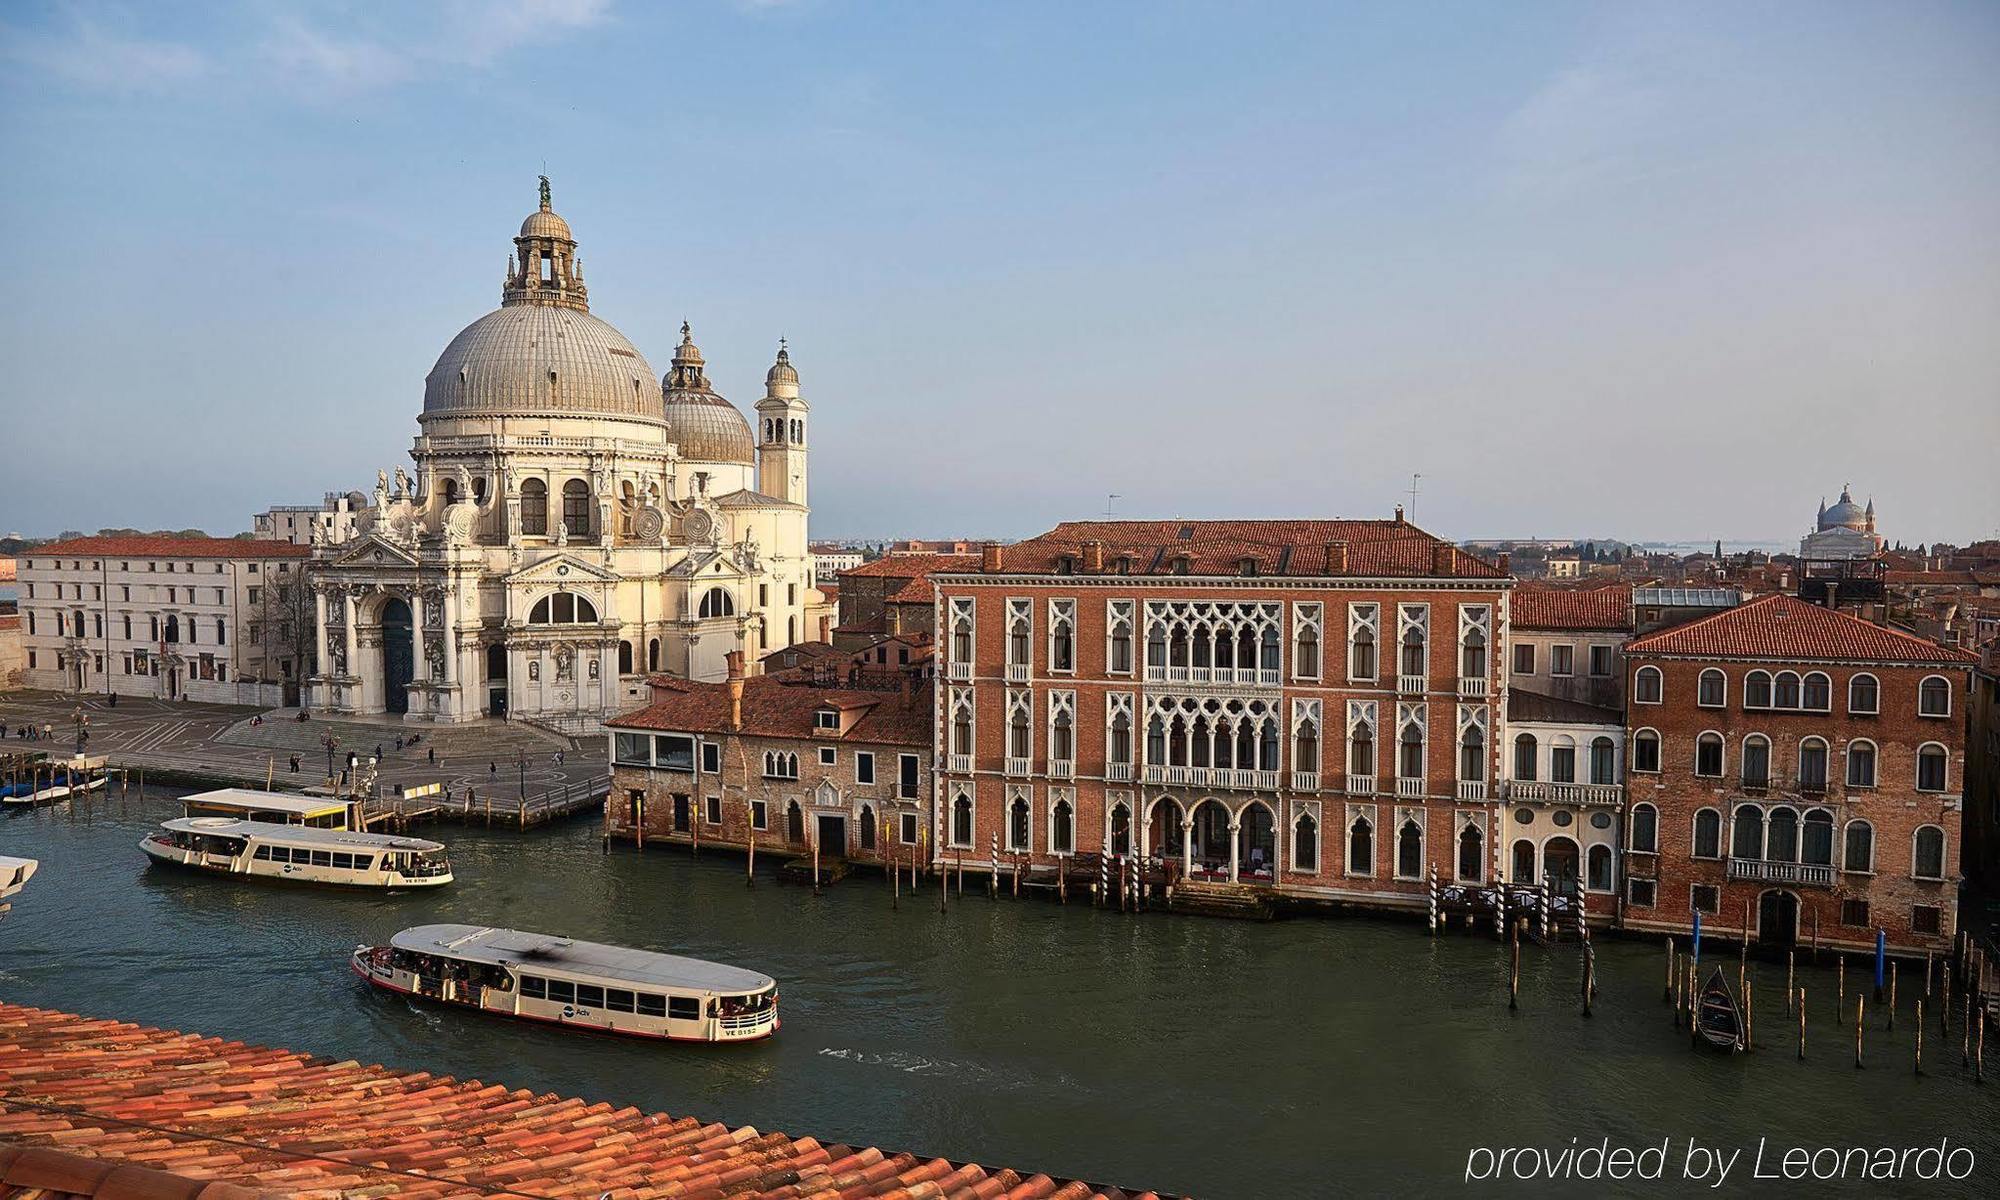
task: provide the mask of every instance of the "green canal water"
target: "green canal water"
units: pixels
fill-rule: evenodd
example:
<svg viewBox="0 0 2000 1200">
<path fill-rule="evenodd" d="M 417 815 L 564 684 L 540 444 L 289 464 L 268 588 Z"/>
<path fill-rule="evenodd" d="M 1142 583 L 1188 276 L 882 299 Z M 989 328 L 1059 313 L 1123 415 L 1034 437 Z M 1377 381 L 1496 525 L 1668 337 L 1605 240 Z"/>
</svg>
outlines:
<svg viewBox="0 0 2000 1200">
<path fill-rule="evenodd" d="M 1870 1021 L 1867 1070 L 1853 1068 L 1851 1028 L 1835 1030 L 1833 971 L 1809 971 L 1809 1058 L 1797 1062 L 1781 998 L 1781 968 L 1758 967 L 1760 1053 L 1730 1058 L 1692 1053 L 1662 1004 L 1663 951 L 1659 944 L 1602 940 L 1596 1016 L 1580 1017 L 1576 951 L 1524 948 L 1519 1011 L 1507 1009 L 1506 952 L 1490 937 L 1427 938 L 1419 925 L 1348 919 L 1249 924 L 970 896 L 940 914 L 934 887 L 894 911 L 880 878 L 855 878 L 818 896 L 767 877 L 746 888 L 741 857 L 620 849 L 605 858 L 591 821 L 521 834 L 444 826 L 459 881 L 434 893 L 382 896 L 242 884 L 148 867 L 136 840 L 177 806 L 161 795 L 122 812 L 115 798 L 86 819 L 61 810 L 0 816 L 0 851 L 40 858 L 43 869 L 0 923 L 0 998 L 840 1140 L 1208 1197 L 1286 1197 L 1455 1191 L 1524 1194 L 1547 1186 L 1462 1184 L 1473 1147 L 1669 1146 L 1662 1181 L 1563 1185 L 1556 1191 L 1661 1194 L 1694 1190 L 1683 1174 L 1688 1140 L 1743 1152 L 1724 1191 L 1772 1190 L 1748 1176 L 1761 1138 L 1769 1166 L 1786 1147 L 1964 1145 L 1977 1157 L 1969 1180 L 1847 1185 L 1876 1195 L 2000 1195 L 2000 1044 L 1990 1048 L 1996 1078 L 1977 1088 L 1931 1029 L 1927 1078 L 1910 1071 L 1910 979 L 1895 1034 Z M 781 981 L 783 1030 L 751 1047 L 651 1046 L 438 1010 L 369 991 L 344 968 L 349 949 L 430 920 L 504 924 L 711 958 L 763 970 Z"/>
</svg>

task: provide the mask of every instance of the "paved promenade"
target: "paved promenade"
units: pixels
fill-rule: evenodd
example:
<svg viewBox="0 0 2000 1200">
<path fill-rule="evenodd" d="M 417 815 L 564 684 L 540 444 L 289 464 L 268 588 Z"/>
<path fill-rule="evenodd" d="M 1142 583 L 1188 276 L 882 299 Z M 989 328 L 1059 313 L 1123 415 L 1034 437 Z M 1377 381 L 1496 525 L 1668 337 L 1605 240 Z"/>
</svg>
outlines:
<svg viewBox="0 0 2000 1200">
<path fill-rule="evenodd" d="M 337 738 L 336 767 L 352 752 L 364 758 L 380 751 L 383 789 L 440 782 L 461 795 L 467 787 L 502 800 L 517 800 L 524 784 L 520 758 L 526 756 L 525 784 L 529 795 L 601 780 L 606 772 L 606 755 L 598 739 L 578 742 L 517 722 L 483 721 L 451 726 L 412 725 L 392 718 L 295 719 L 297 710 L 210 705 L 121 697 L 115 707 L 97 695 L 80 701 L 89 722 L 88 754 L 107 756 L 115 766 L 194 773 L 262 786 L 267 773 L 278 790 L 297 790 L 326 781 L 328 757 L 324 739 Z M 75 696 L 44 692 L 0 693 L 0 724 L 6 727 L 5 747 L 19 747 L 18 726 L 53 727 L 52 741 L 31 745 L 63 757 L 76 746 L 73 719 L 80 703 Z M 419 744 L 397 749 L 397 736 L 422 735 Z M 291 771 L 291 756 L 299 756 L 299 771 Z"/>
</svg>

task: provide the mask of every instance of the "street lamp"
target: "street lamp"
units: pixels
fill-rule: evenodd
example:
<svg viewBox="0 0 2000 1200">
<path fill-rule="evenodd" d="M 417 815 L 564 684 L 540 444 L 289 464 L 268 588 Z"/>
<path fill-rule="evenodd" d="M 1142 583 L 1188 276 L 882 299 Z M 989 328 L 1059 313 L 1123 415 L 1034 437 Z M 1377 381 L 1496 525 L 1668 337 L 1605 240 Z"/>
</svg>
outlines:
<svg viewBox="0 0 2000 1200">
<path fill-rule="evenodd" d="M 520 780 L 520 796 L 524 807 L 526 799 L 525 771 L 529 761 L 526 753 L 522 750 L 517 757 L 517 764 Z"/>
<path fill-rule="evenodd" d="M 76 755 L 82 757 L 88 738 L 88 728 L 89 720 L 79 704 L 74 710 L 72 719 L 75 732 L 76 744 Z"/>
<path fill-rule="evenodd" d="M 334 756 L 340 744 L 337 738 L 329 734 L 321 742 L 327 753 L 329 786 L 334 782 Z"/>
</svg>

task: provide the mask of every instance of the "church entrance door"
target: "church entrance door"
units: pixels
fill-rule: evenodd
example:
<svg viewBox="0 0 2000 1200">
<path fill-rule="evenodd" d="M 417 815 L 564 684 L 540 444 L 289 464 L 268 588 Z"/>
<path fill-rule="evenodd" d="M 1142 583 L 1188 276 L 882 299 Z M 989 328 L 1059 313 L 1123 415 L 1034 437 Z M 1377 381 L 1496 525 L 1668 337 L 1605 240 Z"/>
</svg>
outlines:
<svg viewBox="0 0 2000 1200">
<path fill-rule="evenodd" d="M 414 648 L 412 638 L 412 614 L 408 603 L 399 598 L 389 598 L 382 607 L 380 620 L 382 640 L 384 694 L 385 710 L 392 713 L 406 713 L 408 709 L 408 687 L 414 677 Z"/>
</svg>

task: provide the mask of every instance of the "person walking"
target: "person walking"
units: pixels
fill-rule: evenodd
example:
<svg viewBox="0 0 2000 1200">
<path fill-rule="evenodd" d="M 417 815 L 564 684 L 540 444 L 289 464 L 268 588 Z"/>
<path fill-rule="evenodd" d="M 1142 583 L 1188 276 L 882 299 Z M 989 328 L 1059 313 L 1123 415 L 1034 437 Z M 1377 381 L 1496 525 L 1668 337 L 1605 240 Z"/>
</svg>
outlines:
<svg viewBox="0 0 2000 1200">
<path fill-rule="evenodd" d="M 435 747 L 427 748 L 427 760 L 434 767 L 437 761 Z"/>
</svg>

